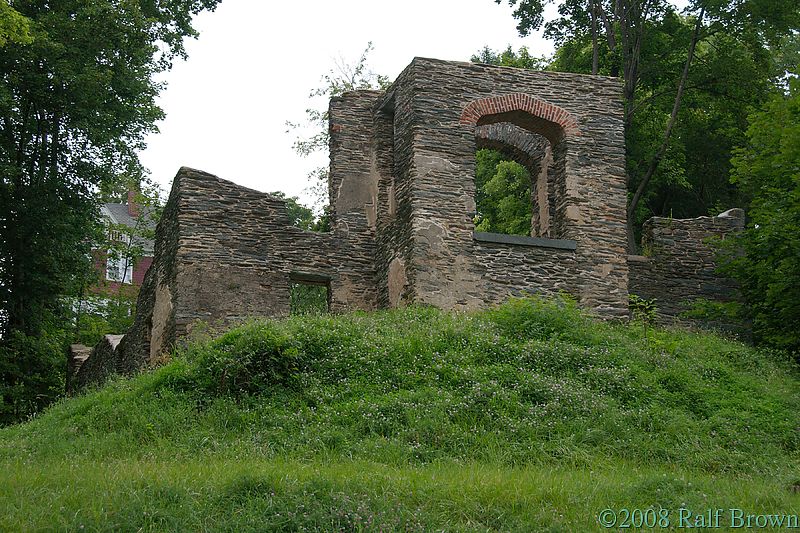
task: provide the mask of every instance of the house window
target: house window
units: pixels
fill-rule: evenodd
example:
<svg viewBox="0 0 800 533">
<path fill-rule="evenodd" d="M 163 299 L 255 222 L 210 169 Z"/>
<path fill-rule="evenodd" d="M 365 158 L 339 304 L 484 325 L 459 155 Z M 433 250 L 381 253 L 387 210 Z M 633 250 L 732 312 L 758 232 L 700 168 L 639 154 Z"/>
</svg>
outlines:
<svg viewBox="0 0 800 533">
<path fill-rule="evenodd" d="M 112 255 L 110 250 L 107 257 L 106 270 L 106 279 L 110 281 L 120 282 L 129 284 L 132 283 L 133 266 L 131 261 L 123 257 L 119 258 Z"/>
</svg>

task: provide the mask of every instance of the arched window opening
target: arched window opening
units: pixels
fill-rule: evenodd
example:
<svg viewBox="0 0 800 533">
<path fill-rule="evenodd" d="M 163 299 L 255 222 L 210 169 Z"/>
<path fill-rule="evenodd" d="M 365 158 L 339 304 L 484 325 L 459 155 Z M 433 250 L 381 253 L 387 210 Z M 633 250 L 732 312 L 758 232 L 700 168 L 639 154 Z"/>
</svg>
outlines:
<svg viewBox="0 0 800 533">
<path fill-rule="evenodd" d="M 556 174 L 551 143 L 545 136 L 535 133 L 509 122 L 499 122 L 476 127 L 475 181 L 476 203 L 475 231 L 548 238 L 555 236 L 552 230 L 551 215 L 555 210 L 554 200 L 555 196 L 554 181 L 550 177 Z"/>
<path fill-rule="evenodd" d="M 553 239 L 560 239 L 569 234 L 567 215 L 569 209 L 566 180 L 567 138 L 582 135 L 576 118 L 565 109 L 527 94 L 514 93 L 472 101 L 463 109 L 460 123 L 474 126 L 476 138 L 476 234 L 490 228 L 490 233 L 506 233 Z M 519 221 L 528 214 L 522 209 L 527 194 L 530 210 L 530 223 L 527 227 Z M 496 152 L 483 152 L 485 148 Z"/>
</svg>

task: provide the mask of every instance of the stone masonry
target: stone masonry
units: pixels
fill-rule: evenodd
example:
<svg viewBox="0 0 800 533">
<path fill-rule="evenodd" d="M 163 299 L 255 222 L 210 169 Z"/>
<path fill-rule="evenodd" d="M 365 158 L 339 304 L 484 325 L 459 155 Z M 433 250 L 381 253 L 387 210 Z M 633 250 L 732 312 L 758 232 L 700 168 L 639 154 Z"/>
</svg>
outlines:
<svg viewBox="0 0 800 533">
<path fill-rule="evenodd" d="M 645 299 L 655 299 L 661 319 L 674 319 L 690 309 L 692 302 L 698 299 L 704 299 L 724 302 L 733 300 L 737 294 L 734 282 L 715 273 L 716 267 L 713 249 L 708 240 L 713 238 L 722 239 L 742 230 L 745 224 L 744 211 L 740 209 L 732 209 L 714 217 L 701 217 L 693 219 L 674 219 L 653 217 L 644 224 L 642 243 L 647 256 L 629 256 L 629 291 Z"/>
<path fill-rule="evenodd" d="M 141 288 L 135 323 L 110 356 L 107 348 L 89 357 L 73 380 L 80 386 L 111 372 L 127 373 L 156 362 L 198 323 L 228 324 L 250 316 L 283 316 L 289 314 L 290 284 L 297 281 L 328 286 L 331 312 L 391 308 L 414 303 L 464 311 L 498 304 L 510 296 L 528 292 L 548 295 L 563 291 L 574 296 L 585 309 L 604 317 L 627 317 L 630 263 L 637 274 L 630 277 L 641 296 L 649 296 L 666 287 L 667 269 L 651 259 L 628 261 L 626 250 L 626 178 L 620 79 L 415 58 L 387 91 L 355 91 L 332 99 L 330 106 L 330 197 L 332 232 L 314 234 L 291 226 L 284 201 L 189 168 L 179 170 L 157 231 L 154 262 Z M 532 177 L 532 229 L 530 237 L 475 232 L 475 152 L 482 147 L 498 148 L 528 168 Z M 666 233 L 658 219 L 649 226 L 656 242 Z M 685 240 L 700 243 L 703 229 L 679 234 Z M 690 263 L 699 245 L 683 248 Z M 659 279 L 651 292 L 648 279 Z"/>
</svg>

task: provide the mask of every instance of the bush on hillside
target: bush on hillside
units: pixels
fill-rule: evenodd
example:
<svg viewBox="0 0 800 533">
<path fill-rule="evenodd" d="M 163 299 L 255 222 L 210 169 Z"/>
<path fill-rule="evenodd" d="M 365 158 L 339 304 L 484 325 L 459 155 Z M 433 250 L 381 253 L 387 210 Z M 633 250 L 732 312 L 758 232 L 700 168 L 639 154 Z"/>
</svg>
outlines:
<svg viewBox="0 0 800 533">
<path fill-rule="evenodd" d="M 10 337 L 0 341 L 0 425 L 12 424 L 20 421 L 36 413 L 64 394 L 66 356 L 65 351 L 67 335 L 62 329 L 45 329 L 40 336 L 28 336 L 19 331 L 12 331 Z"/>
<path fill-rule="evenodd" d="M 191 354 L 195 374 L 193 378 L 194 383 L 203 390 L 215 393 L 234 394 L 252 394 L 265 391 L 277 385 L 288 386 L 300 366 L 300 356 L 296 341 L 275 322 L 251 322 L 227 332 L 204 347 L 197 347 Z"/>
</svg>

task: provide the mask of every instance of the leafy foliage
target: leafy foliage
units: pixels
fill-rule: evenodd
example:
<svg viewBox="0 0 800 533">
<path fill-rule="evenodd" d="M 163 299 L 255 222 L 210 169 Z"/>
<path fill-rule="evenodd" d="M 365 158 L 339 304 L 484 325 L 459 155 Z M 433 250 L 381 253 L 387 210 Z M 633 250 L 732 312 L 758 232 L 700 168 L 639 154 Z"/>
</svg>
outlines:
<svg viewBox="0 0 800 533">
<path fill-rule="evenodd" d="M 800 352 L 800 334 L 796 326 L 800 320 L 800 82 L 796 78 L 790 82 L 789 93 L 773 96 L 763 109 L 752 115 L 747 133 L 748 144 L 737 151 L 733 161 L 732 179 L 751 200 L 748 227 L 742 235 L 725 243 L 724 271 L 734 276 L 739 282 L 747 304 L 745 311 L 752 319 L 754 332 L 757 338 L 772 345 Z"/>
<path fill-rule="evenodd" d="M 509 45 L 503 52 L 496 52 L 486 46 L 470 58 L 470 62 L 502 66 L 513 67 L 534 70 L 544 70 L 549 63 L 545 57 L 537 57 L 531 56 L 528 48 L 523 46 L 516 53 Z"/>
<path fill-rule="evenodd" d="M 654 325 L 657 317 L 657 308 L 655 299 L 646 299 L 634 294 L 629 294 L 629 309 L 631 314 L 631 318 L 642 325 L 645 338 L 649 339 L 648 331 L 648 327 Z"/>
<path fill-rule="evenodd" d="M 653 299 L 646 299 L 632 293 L 629 297 L 629 305 L 631 310 L 632 318 L 646 324 L 653 325 L 655 322 L 657 312 L 656 301 Z"/>
<path fill-rule="evenodd" d="M 18 422 L 39 411 L 63 394 L 64 388 L 67 332 L 56 328 L 46 328 L 39 336 L 28 336 L 19 331 L 12 331 L 9 338 L 0 343 L 0 426 Z"/>
<path fill-rule="evenodd" d="M 531 235 L 531 178 L 528 171 L 520 164 L 511 160 L 506 160 L 500 152 L 483 148 L 476 153 L 476 199 L 477 213 L 475 222 L 477 231 L 522 235 Z"/>
<path fill-rule="evenodd" d="M 8 0 L 0 0 L 0 49 L 9 42 L 20 44 L 30 44 L 33 40 L 30 31 L 30 20 L 23 16 L 19 12 L 9 5 Z"/>
<path fill-rule="evenodd" d="M 327 285 L 303 283 L 292 283 L 290 287 L 290 315 L 320 314 L 329 312 L 329 289 Z"/>
<path fill-rule="evenodd" d="M 698 45 L 695 62 L 688 78 L 688 85 L 669 146 L 634 214 L 636 229 L 650 216 L 670 216 L 681 218 L 717 214 L 726 209 L 742 205 L 743 200 L 737 187 L 729 182 L 730 158 L 733 150 L 744 143 L 748 112 L 767 98 L 777 71 L 767 50 L 744 45 L 722 33 L 710 37 Z M 628 132 L 628 168 L 631 188 L 638 187 L 645 172 L 648 154 L 656 150 L 670 114 L 671 76 L 677 76 L 680 67 L 676 56 L 670 62 L 663 62 L 661 69 L 643 68 L 637 99 L 637 111 Z M 684 47 L 690 29 L 679 18 L 666 19 L 656 28 L 661 34 L 656 44 L 642 52 L 654 61 L 667 50 Z"/>
<path fill-rule="evenodd" d="M 121 175 L 135 180 L 143 174 L 135 152 L 143 147 L 144 135 L 155 130 L 155 122 L 164 116 L 154 100 L 162 86 L 154 81 L 154 76 L 169 67 L 173 58 L 184 55 L 183 38 L 195 35 L 190 16 L 204 9 L 213 9 L 219 0 L 177 0 L 166 6 L 144 1 L 127 2 L 58 0 L 54 2 L 16 2 L 11 5 L 30 21 L 33 40 L 30 44 L 7 43 L 0 58 L 0 70 L 5 74 L 0 82 L 0 211 L 0 255 L 9 259 L 0 272 L 4 295 L 2 304 L 7 316 L 0 328 L 6 333 L 11 327 L 35 335 L 41 324 L 39 318 L 58 311 L 58 297 L 67 291 L 90 241 L 97 230 L 96 187 L 119 180 Z"/>
<path fill-rule="evenodd" d="M 71 342 L 93 347 L 107 334 L 121 334 L 126 332 L 133 323 L 136 311 L 136 299 L 138 295 L 138 290 L 132 287 L 123 287 L 115 296 L 100 296 L 90 295 L 74 302 L 70 320 L 73 325 L 69 330 Z"/>
<path fill-rule="evenodd" d="M 300 363 L 298 350 L 292 338 L 276 324 L 254 322 L 228 332 L 210 343 L 207 349 L 201 349 L 195 353 L 195 361 L 196 375 L 192 381 L 193 385 L 213 394 L 229 394 L 238 395 L 262 392 L 278 385 L 287 386 L 295 377 Z"/>
<path fill-rule="evenodd" d="M 316 217 L 312 209 L 300 203 L 298 197 L 288 197 L 281 191 L 276 191 L 269 194 L 285 201 L 291 225 L 305 230 L 312 231 L 325 232 L 330 231 L 330 218 L 328 213 L 324 213 L 320 216 Z"/>
<path fill-rule="evenodd" d="M 154 77 L 169 68 L 176 57 L 185 57 L 184 38 L 197 35 L 191 24 L 193 15 L 216 6 L 219 0 L 171 0 L 167 2 L 94 0 L 0 1 L 0 33 L 5 37 L 10 19 L 16 32 L 2 47 L 0 58 L 0 186 L 0 341 L 7 364 L 23 375 L 56 359 L 37 349 L 18 354 L 23 345 L 12 340 L 43 336 L 56 338 L 67 327 L 70 313 L 66 297 L 79 295 L 91 265 L 91 244 L 103 238 L 98 213 L 98 192 L 109 190 L 123 179 L 139 180 L 144 174 L 136 153 L 144 146 L 145 135 L 156 130 L 155 122 L 164 116 L 154 100 L 163 86 Z M 53 376 L 64 372 L 60 364 L 49 368 Z M 42 364 L 34 363 L 34 355 L 42 356 Z M 29 393 L 38 399 L 39 391 L 33 389 Z M 40 405 L 36 399 L 26 405 Z"/>
</svg>

